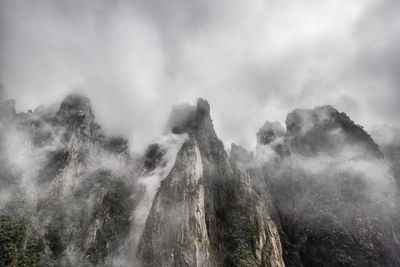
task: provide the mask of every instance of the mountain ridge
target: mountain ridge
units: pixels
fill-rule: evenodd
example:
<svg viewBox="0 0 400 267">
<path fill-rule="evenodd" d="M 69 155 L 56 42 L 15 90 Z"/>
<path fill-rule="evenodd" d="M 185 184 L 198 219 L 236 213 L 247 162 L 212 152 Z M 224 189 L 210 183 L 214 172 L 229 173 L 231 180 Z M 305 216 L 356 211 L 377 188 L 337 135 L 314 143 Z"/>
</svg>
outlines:
<svg viewBox="0 0 400 267">
<path fill-rule="evenodd" d="M 400 227 L 395 226 L 399 219 L 398 187 L 394 186 L 395 158 L 379 148 L 370 135 L 348 117 L 331 106 L 323 106 L 312 109 L 296 109 L 287 115 L 286 130 L 278 123 L 266 122 L 255 135 L 258 147 L 252 152 L 232 143 L 229 155 L 215 132 L 208 102 L 200 97 L 195 106 L 184 104 L 173 108 L 162 140 L 149 145 L 143 156 L 130 153 L 128 140 L 118 136 L 106 136 L 95 119 L 89 98 L 78 94 L 70 94 L 62 101 L 57 112 L 45 112 L 43 108 L 27 113 L 16 113 L 14 101 L 1 101 L 0 106 L 0 170 L 1 180 L 0 239 L 3 245 L 0 249 L 0 264 L 6 266 L 159 266 L 394 266 L 400 265 Z M 24 150 L 18 145 L 24 140 Z M 5 191 L 16 192 L 9 196 Z"/>
</svg>

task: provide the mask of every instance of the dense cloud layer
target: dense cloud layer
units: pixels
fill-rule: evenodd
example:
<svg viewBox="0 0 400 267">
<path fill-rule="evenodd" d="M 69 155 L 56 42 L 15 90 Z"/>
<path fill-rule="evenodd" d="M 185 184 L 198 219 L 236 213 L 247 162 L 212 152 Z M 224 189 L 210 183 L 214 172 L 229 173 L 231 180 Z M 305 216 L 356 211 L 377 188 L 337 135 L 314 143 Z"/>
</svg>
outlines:
<svg viewBox="0 0 400 267">
<path fill-rule="evenodd" d="M 171 106 L 181 102 L 192 102 L 200 96 L 208 99 L 213 107 L 216 129 L 225 142 L 233 141 L 246 146 L 253 146 L 255 142 L 254 134 L 266 119 L 284 121 L 284 115 L 294 108 L 330 104 L 347 113 L 357 122 L 366 126 L 377 124 L 400 125 L 398 114 L 400 102 L 399 57 L 400 3 L 396 1 L 306 1 L 302 0 L 290 1 L 196 1 L 173 0 L 130 1 L 92 0 L 79 1 L 25 0 L 3 0 L 0 4 L 0 82 L 4 85 L 6 97 L 17 99 L 17 109 L 24 110 L 57 101 L 72 90 L 84 91 L 91 99 L 99 121 L 109 132 L 123 132 L 132 138 L 133 147 L 139 149 L 161 132 L 165 126 Z"/>
</svg>

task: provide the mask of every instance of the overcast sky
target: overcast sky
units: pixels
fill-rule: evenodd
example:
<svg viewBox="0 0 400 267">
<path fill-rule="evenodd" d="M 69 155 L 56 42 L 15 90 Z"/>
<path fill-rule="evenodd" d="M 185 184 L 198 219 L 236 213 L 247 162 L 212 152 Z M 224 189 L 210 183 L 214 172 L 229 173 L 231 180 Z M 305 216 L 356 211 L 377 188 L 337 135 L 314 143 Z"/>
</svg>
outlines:
<svg viewBox="0 0 400 267">
<path fill-rule="evenodd" d="M 17 108 L 22 111 L 61 100 L 69 91 L 81 91 L 90 97 L 98 120 L 109 133 L 120 132 L 130 137 L 133 146 L 139 148 L 160 134 L 164 127 L 172 105 L 184 102 L 194 103 L 197 97 L 207 98 L 211 105 L 213 120 L 219 135 L 228 146 L 232 141 L 250 147 L 255 145 L 255 133 L 265 120 L 284 122 L 287 113 L 295 108 L 309 108 L 319 105 L 330 104 L 347 113 L 358 123 L 368 127 L 374 124 L 400 125 L 400 0 L 367 1 L 355 0 L 263 0 L 169 0 L 115 1 L 109 0 L 0 0 L 0 79 L 7 97 L 17 99 Z"/>
</svg>

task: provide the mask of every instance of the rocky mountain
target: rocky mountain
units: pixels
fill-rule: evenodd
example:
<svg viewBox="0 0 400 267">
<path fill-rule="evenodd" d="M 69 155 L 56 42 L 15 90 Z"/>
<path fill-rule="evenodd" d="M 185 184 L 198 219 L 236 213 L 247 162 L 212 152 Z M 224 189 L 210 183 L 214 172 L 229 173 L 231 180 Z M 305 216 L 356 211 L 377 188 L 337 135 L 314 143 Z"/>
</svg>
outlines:
<svg viewBox="0 0 400 267">
<path fill-rule="evenodd" d="M 286 116 L 286 134 L 279 144 L 285 146 L 285 153 L 277 159 L 266 164 L 264 168 L 271 185 L 274 201 L 283 229 L 299 253 L 304 265 L 309 266 L 397 266 L 399 261 L 398 227 L 396 223 L 399 219 L 397 205 L 398 193 L 394 186 L 394 181 L 390 168 L 378 146 L 367 133 L 344 114 L 329 106 L 325 106 L 309 110 L 296 110 Z M 278 145 L 271 143 L 270 148 L 278 152 L 282 150 Z M 262 142 L 258 146 L 265 146 Z"/>
<path fill-rule="evenodd" d="M 229 154 L 215 132 L 208 102 L 200 98 L 195 106 L 185 104 L 174 107 L 162 136 L 147 148 L 143 155 L 132 153 L 127 138 L 116 136 L 107 136 L 96 121 L 89 98 L 81 95 L 73 94 L 66 97 L 56 109 L 42 107 L 26 113 L 16 113 L 14 101 L 0 101 L 0 266 L 9 266 L 400 266 L 399 194 L 397 184 L 398 171 L 396 155 L 377 145 L 367 132 L 345 115 L 329 105 L 308 110 L 295 110 L 287 115 L 285 128 L 276 122 L 266 122 L 256 135 L 258 145 L 253 152 L 232 143 Z"/>
</svg>

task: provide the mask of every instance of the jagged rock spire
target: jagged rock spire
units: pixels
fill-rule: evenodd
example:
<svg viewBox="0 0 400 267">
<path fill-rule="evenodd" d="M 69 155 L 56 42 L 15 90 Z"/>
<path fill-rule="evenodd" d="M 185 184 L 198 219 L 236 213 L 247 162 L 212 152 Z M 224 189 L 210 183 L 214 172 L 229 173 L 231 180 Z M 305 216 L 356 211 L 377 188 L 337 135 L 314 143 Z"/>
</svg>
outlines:
<svg viewBox="0 0 400 267">
<path fill-rule="evenodd" d="M 192 138 L 184 143 L 177 156 L 176 163 L 168 176 L 163 182 L 154 199 L 153 205 L 148 218 L 146 224 L 139 253 L 145 266 L 212 266 L 210 259 L 210 245 L 207 233 L 204 208 L 205 202 L 204 195 L 203 168 L 199 149 L 195 140 Z"/>
<path fill-rule="evenodd" d="M 91 103 L 89 98 L 83 95 L 79 94 L 71 94 L 66 96 L 62 103 L 61 103 L 59 111 L 57 112 L 55 120 L 57 124 L 66 127 L 67 131 L 65 136 L 67 140 L 69 139 L 72 134 L 85 138 L 92 138 L 96 137 L 101 134 L 99 130 L 100 130 L 100 126 L 95 122 L 95 118 L 92 110 Z"/>
<path fill-rule="evenodd" d="M 210 104 L 205 100 L 200 97 L 197 101 L 197 105 L 193 106 L 188 104 L 183 104 L 173 107 L 167 127 L 167 131 L 171 131 L 178 134 L 182 133 L 195 134 L 200 131 L 206 131 L 214 136 L 216 136 L 212 123 L 210 112 Z"/>
<path fill-rule="evenodd" d="M 233 155 L 230 160 L 221 141 L 215 132 L 210 114 L 210 106 L 206 100 L 198 99 L 196 107 L 185 104 L 174 108 L 168 124 L 168 129 L 177 134 L 186 133 L 197 142 L 201 158 L 201 164 L 203 168 L 204 190 L 205 199 L 204 204 L 205 221 L 207 226 L 207 235 L 210 242 L 210 253 L 213 260 L 213 266 L 284 266 L 282 256 L 279 238 L 275 225 L 268 217 L 268 213 L 252 188 L 250 180 L 254 179 L 255 171 L 247 172 L 245 166 L 240 166 L 236 164 L 247 156 L 243 157 L 243 151 L 238 147 L 233 147 Z M 249 238 L 248 233 L 256 228 L 257 233 Z M 182 165 L 177 159 L 177 167 Z M 160 192 L 164 190 L 161 184 Z M 255 248 L 257 241 L 259 246 Z"/>
</svg>

